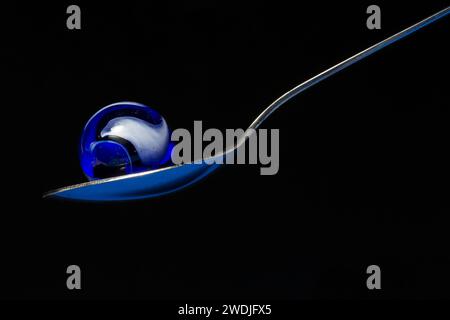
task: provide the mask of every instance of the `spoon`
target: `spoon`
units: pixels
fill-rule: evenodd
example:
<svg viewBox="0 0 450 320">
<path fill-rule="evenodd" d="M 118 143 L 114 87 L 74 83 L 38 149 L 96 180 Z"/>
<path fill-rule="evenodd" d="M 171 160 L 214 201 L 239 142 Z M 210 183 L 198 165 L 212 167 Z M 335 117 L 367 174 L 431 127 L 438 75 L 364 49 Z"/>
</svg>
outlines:
<svg viewBox="0 0 450 320">
<path fill-rule="evenodd" d="M 133 200 L 156 197 L 180 190 L 193 184 L 205 177 L 220 166 L 215 160 L 234 152 L 244 144 L 249 135 L 244 135 L 234 146 L 217 155 L 212 158 L 206 159 L 200 163 L 187 163 L 144 172 L 86 182 L 57 189 L 44 194 L 43 198 L 57 198 L 86 201 L 116 201 Z M 434 22 L 450 13 L 450 6 L 427 18 L 360 52 L 324 71 L 295 87 L 281 96 L 266 108 L 253 122 L 246 131 L 247 133 L 252 129 L 256 129 L 277 109 L 293 97 L 325 79 L 395 42 Z"/>
</svg>

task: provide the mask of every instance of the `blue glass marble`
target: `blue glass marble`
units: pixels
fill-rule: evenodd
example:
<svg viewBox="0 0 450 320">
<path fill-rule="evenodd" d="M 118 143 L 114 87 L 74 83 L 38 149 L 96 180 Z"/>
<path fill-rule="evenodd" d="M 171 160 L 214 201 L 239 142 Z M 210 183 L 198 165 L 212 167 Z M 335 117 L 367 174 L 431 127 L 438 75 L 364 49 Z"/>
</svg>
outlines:
<svg viewBox="0 0 450 320">
<path fill-rule="evenodd" d="M 170 141 L 170 130 L 164 118 L 156 111 L 142 104 L 131 102 L 119 102 L 105 107 L 91 117 L 84 128 L 80 145 L 80 160 L 82 169 L 89 180 L 99 179 L 156 169 L 170 162 L 170 156 L 173 145 Z"/>
</svg>

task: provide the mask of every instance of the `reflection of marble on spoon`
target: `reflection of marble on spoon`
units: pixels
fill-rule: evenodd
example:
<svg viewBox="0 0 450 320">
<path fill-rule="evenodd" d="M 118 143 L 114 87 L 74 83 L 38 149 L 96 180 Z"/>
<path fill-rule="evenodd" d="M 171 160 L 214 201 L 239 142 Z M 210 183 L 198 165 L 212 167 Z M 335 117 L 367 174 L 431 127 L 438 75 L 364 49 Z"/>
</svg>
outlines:
<svg viewBox="0 0 450 320">
<path fill-rule="evenodd" d="M 150 198 L 176 191 L 193 184 L 213 171 L 220 165 L 203 163 L 199 164 L 190 163 L 139 173 L 87 182 L 62 188 L 46 193 L 43 197 L 54 197 L 67 199 L 91 201 L 115 201 Z M 450 6 L 441 11 L 402 31 L 366 49 L 330 68 L 292 89 L 276 100 L 260 114 L 248 129 L 257 129 L 261 123 L 283 104 L 296 95 L 325 79 L 385 47 L 431 23 L 447 15 L 450 11 Z M 245 137 L 237 143 L 235 148 L 227 150 L 225 153 L 233 152 L 245 143 Z M 223 153 L 215 157 L 224 157 Z"/>
</svg>

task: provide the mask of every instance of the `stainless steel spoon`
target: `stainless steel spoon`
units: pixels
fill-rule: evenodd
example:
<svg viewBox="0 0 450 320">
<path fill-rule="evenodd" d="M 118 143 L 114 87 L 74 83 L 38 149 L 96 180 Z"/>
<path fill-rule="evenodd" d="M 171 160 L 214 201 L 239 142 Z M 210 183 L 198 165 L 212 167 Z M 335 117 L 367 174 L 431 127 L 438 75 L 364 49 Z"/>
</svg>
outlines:
<svg viewBox="0 0 450 320">
<path fill-rule="evenodd" d="M 191 163 L 163 168 L 140 173 L 132 174 L 92 181 L 65 187 L 44 194 L 44 198 L 58 198 L 87 201 L 118 201 L 149 198 L 177 191 L 198 181 L 216 169 L 221 164 L 207 164 L 213 161 L 203 162 L 199 164 Z M 327 78 L 374 53 L 391 44 L 411 34 L 425 26 L 445 16 L 450 13 L 450 6 L 378 43 L 350 57 L 295 87 L 281 96 L 266 108 L 253 122 L 248 129 L 257 129 L 265 119 L 286 102 L 298 94 Z M 245 141 L 246 135 L 233 147 L 227 150 L 222 154 L 215 156 L 214 158 L 222 157 L 231 152 L 235 152 Z"/>
</svg>

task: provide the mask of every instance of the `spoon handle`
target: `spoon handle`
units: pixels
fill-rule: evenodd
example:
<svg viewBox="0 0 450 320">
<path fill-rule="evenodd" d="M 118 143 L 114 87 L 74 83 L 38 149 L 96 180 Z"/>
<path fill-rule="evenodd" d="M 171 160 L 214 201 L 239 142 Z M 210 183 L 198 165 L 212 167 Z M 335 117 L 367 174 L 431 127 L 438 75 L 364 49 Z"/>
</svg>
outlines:
<svg viewBox="0 0 450 320">
<path fill-rule="evenodd" d="M 445 16 L 450 13 L 450 6 L 407 28 L 368 48 L 335 65 L 295 87 L 287 92 L 277 99 L 264 110 L 253 122 L 248 129 L 257 129 L 263 121 L 267 118 L 283 104 L 298 94 L 342 70 L 363 59 L 391 44 L 409 35 L 431 23 Z"/>
</svg>

